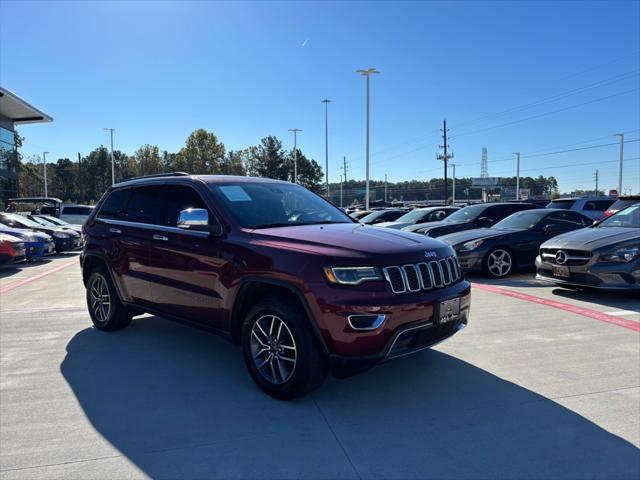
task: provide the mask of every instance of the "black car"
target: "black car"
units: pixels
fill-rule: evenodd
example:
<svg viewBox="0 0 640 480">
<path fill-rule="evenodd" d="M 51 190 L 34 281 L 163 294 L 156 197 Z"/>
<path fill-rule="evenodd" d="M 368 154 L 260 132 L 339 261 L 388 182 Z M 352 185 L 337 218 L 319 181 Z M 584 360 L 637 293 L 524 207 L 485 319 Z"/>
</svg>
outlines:
<svg viewBox="0 0 640 480">
<path fill-rule="evenodd" d="M 419 224 L 403 228 L 403 230 L 435 237 L 466 230 L 490 227 L 501 220 L 516 212 L 524 210 L 535 209 L 535 205 L 523 203 L 485 203 L 465 207 L 455 212 L 442 221 Z"/>
<path fill-rule="evenodd" d="M 534 209 L 514 213 L 491 227 L 464 231 L 443 236 L 439 238 L 453 247 L 463 270 L 470 271 L 481 271 L 495 278 L 505 277 L 518 268 L 533 267 L 540 245 L 553 236 L 590 226 L 593 222 L 588 217 L 573 211 L 549 209 Z"/>
<path fill-rule="evenodd" d="M 77 232 L 69 230 L 62 229 L 58 227 L 50 227 L 44 226 L 19 214 L 5 213 L 0 213 L 0 224 L 15 228 L 29 229 L 46 233 L 50 235 L 54 241 L 56 252 L 60 252 L 81 247 L 81 237 Z"/>
<path fill-rule="evenodd" d="M 394 221 L 406 213 L 408 211 L 401 209 L 384 209 L 380 210 L 375 210 L 367 215 L 357 220 L 361 223 L 370 225 Z"/>
<path fill-rule="evenodd" d="M 540 254 L 536 260 L 537 279 L 543 281 L 571 288 L 593 288 L 607 290 L 640 291 L 640 203 L 626 208 L 586 229 L 557 236 L 541 245 Z"/>
</svg>

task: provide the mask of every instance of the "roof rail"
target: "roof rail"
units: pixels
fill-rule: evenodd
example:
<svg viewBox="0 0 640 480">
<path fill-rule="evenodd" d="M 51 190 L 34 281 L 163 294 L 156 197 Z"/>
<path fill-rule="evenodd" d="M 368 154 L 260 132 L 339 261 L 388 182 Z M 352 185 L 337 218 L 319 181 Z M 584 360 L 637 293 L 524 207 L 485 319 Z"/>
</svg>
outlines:
<svg viewBox="0 0 640 480">
<path fill-rule="evenodd" d="M 191 174 L 184 172 L 170 172 L 166 173 L 162 173 L 146 175 L 133 177 L 125 179 L 121 182 L 125 182 L 128 181 L 149 178 L 163 177 L 174 176 L 188 176 Z"/>
</svg>

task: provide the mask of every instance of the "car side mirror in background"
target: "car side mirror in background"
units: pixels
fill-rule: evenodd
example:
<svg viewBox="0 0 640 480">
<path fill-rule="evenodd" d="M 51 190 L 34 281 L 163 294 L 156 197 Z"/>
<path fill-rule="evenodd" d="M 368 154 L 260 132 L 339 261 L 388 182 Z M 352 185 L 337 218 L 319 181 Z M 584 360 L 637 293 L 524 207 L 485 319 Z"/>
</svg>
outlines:
<svg viewBox="0 0 640 480">
<path fill-rule="evenodd" d="M 186 230 L 202 231 L 209 232 L 214 235 L 220 235 L 222 230 L 221 227 L 217 222 L 213 223 L 209 223 L 209 215 L 206 209 L 193 208 L 189 209 L 183 210 L 178 214 L 177 227 Z"/>
<path fill-rule="evenodd" d="M 488 217 L 480 217 L 477 219 L 477 223 L 479 226 L 486 227 L 490 226 L 494 223 L 492 219 Z"/>
</svg>

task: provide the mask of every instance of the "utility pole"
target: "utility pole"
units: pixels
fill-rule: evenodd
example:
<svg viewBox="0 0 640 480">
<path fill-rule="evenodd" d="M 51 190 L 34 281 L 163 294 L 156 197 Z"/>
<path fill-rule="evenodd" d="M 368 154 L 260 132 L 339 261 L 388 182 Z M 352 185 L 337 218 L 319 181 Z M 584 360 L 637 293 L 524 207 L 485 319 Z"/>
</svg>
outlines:
<svg viewBox="0 0 640 480">
<path fill-rule="evenodd" d="M 303 130 L 296 128 L 295 128 L 287 130 L 293 132 L 294 136 L 294 147 L 293 151 L 294 155 L 294 183 L 298 184 L 297 167 L 297 133 L 302 131 Z"/>
<path fill-rule="evenodd" d="M 370 148 L 369 143 L 370 119 L 370 76 L 373 74 L 377 74 L 381 73 L 374 68 L 370 68 L 366 70 L 357 70 L 356 72 L 366 77 L 366 177 L 365 200 L 365 209 L 368 210 L 369 208 L 369 159 Z"/>
<path fill-rule="evenodd" d="M 348 169 L 346 160 L 346 156 L 343 156 L 343 164 L 342 168 L 344 177 L 344 181 L 346 184 L 347 180 L 347 171 Z"/>
<path fill-rule="evenodd" d="M 342 209 L 343 205 L 343 177 L 341 173 L 340 178 L 340 206 Z"/>
<path fill-rule="evenodd" d="M 595 186 L 595 196 L 598 197 L 599 195 L 598 187 L 598 183 L 599 175 L 598 170 L 597 168 L 594 174 Z M 618 194 L 621 195 L 621 193 Z"/>
<path fill-rule="evenodd" d="M 619 161 L 619 171 L 618 192 L 618 196 L 622 195 L 622 185 L 623 171 L 623 167 L 624 137 L 624 133 L 614 134 L 614 136 L 620 137 Z"/>
<path fill-rule="evenodd" d="M 446 118 L 443 122 L 443 129 L 440 130 L 443 132 L 443 145 L 439 147 L 443 149 L 443 155 L 438 155 L 437 159 L 444 161 L 444 200 L 445 206 L 448 202 L 448 182 L 447 173 L 448 163 L 449 159 L 453 158 L 453 154 L 449 155 L 448 152 L 448 133 L 449 129 L 447 129 L 446 124 Z"/>
<path fill-rule="evenodd" d="M 326 196 L 328 200 L 330 195 L 329 188 L 329 181 L 328 177 L 329 173 L 328 164 L 328 104 L 332 102 L 330 99 L 325 99 L 321 102 L 325 104 L 325 166 L 326 188 Z"/>
<path fill-rule="evenodd" d="M 105 131 L 109 131 L 110 133 L 110 144 L 111 150 L 110 152 L 111 156 L 112 178 L 112 185 L 115 184 L 115 166 L 113 148 L 113 133 L 114 129 L 112 128 L 104 128 Z"/>
<path fill-rule="evenodd" d="M 388 185 L 387 178 L 387 174 L 385 174 L 385 186 L 384 195 L 385 205 L 387 202 L 387 189 Z"/>
<path fill-rule="evenodd" d="M 48 189 L 47 178 L 47 174 L 46 155 L 50 152 L 43 152 L 43 158 L 44 178 L 44 196 L 48 198 Z"/>
<path fill-rule="evenodd" d="M 83 204 L 84 202 L 84 184 L 82 170 L 81 155 L 79 151 L 78 153 L 78 170 L 80 197 L 80 203 Z"/>
<path fill-rule="evenodd" d="M 452 182 L 452 205 L 455 205 L 455 198 L 456 200 L 455 193 L 455 181 L 456 177 L 455 170 L 456 165 L 453 163 L 449 164 L 452 166 L 453 173 Z"/>
<path fill-rule="evenodd" d="M 521 153 L 517 152 L 513 154 L 516 155 L 517 160 L 516 163 L 516 200 L 520 200 L 520 190 L 519 186 L 520 182 L 520 154 Z"/>
</svg>

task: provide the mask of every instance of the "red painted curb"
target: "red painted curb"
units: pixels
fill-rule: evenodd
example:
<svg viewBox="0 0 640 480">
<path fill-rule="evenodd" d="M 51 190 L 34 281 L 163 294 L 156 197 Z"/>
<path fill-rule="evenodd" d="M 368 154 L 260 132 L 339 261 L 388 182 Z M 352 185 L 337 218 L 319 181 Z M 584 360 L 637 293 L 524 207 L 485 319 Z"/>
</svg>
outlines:
<svg viewBox="0 0 640 480">
<path fill-rule="evenodd" d="M 611 315 L 591 309 L 587 308 L 547 299 L 498 287 L 491 285 L 472 283 L 473 287 L 483 290 L 504 295 L 566 311 L 615 325 L 635 331 L 640 332 L 640 323 Z"/>
<path fill-rule="evenodd" d="M 48 275 L 55 273 L 74 264 L 77 265 L 79 264 L 78 258 L 74 258 L 74 259 L 57 266 L 49 270 L 43 272 L 32 277 L 27 278 L 23 280 L 13 282 L 0 288 L 0 293 L 6 293 L 13 290 L 37 280 Z"/>
</svg>

